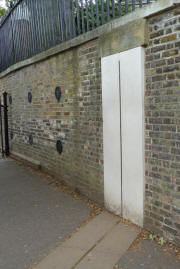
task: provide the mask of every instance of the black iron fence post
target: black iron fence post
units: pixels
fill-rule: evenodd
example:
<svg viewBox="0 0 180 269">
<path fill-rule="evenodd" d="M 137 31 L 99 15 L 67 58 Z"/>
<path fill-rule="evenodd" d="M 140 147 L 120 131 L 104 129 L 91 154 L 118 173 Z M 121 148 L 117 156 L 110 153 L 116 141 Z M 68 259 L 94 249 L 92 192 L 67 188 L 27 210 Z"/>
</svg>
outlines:
<svg viewBox="0 0 180 269">
<path fill-rule="evenodd" d="M 0 101 L 0 131 L 1 143 L 1 147 L 2 157 L 4 157 L 4 153 L 3 138 L 3 134 L 2 119 L 2 110 L 1 112 L 2 107 L 1 102 L 1 98 Z"/>
<path fill-rule="evenodd" d="M 6 156 L 9 156 L 9 143 L 8 128 L 8 113 L 7 98 L 7 94 L 5 91 L 3 94 L 4 110 L 4 125 L 5 141 L 5 152 Z"/>
</svg>

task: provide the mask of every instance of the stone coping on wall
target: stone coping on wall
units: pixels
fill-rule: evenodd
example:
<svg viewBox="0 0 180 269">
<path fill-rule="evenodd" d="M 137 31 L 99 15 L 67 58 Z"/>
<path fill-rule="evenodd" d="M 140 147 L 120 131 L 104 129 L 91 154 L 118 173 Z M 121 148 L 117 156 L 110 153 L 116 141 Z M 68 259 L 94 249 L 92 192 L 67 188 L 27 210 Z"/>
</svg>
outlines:
<svg viewBox="0 0 180 269">
<path fill-rule="evenodd" d="M 147 18 L 164 11 L 172 8 L 180 4 L 180 0 L 157 0 L 157 2 L 148 5 L 144 7 L 126 15 L 114 20 L 91 31 L 81 35 L 71 40 L 67 41 L 49 49 L 30 58 L 23 61 L 17 63 L 13 65 L 1 73 L 0 74 L 0 78 L 5 76 L 12 72 L 22 68 L 29 65 L 39 62 L 66 50 L 73 48 L 89 41 L 97 38 L 102 37 L 106 34 L 109 34 L 128 24 L 132 25 L 137 19 L 142 21 L 143 18 Z M 146 41 L 146 37 L 144 35 L 144 42 L 141 37 L 140 45 L 145 45 Z M 106 51 L 104 54 L 101 50 L 100 53 L 101 57 L 109 55 Z M 128 49 L 134 46 L 128 44 Z M 115 49 L 115 53 L 117 52 Z M 142 24 L 145 25 L 145 23 Z"/>
</svg>

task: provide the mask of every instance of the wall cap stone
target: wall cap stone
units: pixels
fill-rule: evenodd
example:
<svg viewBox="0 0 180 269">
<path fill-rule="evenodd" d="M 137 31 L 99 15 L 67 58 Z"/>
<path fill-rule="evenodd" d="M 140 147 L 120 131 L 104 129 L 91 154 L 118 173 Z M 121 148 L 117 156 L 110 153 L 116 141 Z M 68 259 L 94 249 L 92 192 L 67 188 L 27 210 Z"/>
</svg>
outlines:
<svg viewBox="0 0 180 269">
<path fill-rule="evenodd" d="M 102 34 L 98 39 L 99 43 L 99 53 L 100 57 L 104 57 L 118 53 L 135 48 L 141 46 L 145 46 L 148 44 L 147 25 L 147 20 L 145 19 L 139 19 L 134 21 L 130 22 L 107 33 Z"/>
<path fill-rule="evenodd" d="M 81 35 L 73 39 L 58 45 L 49 49 L 30 58 L 13 65 L 4 71 L 0 73 L 0 78 L 1 78 L 12 72 L 22 68 L 29 65 L 39 62 L 66 50 L 76 47 L 91 40 L 96 39 L 102 35 L 106 33 L 108 33 L 116 29 L 129 23 L 137 20 L 137 18 L 140 19 L 147 18 L 164 11 L 175 7 L 176 6 L 180 5 L 180 0 L 158 0 L 157 2 L 150 4 L 145 7 L 144 7 L 126 15 L 116 19 L 91 31 Z"/>
</svg>

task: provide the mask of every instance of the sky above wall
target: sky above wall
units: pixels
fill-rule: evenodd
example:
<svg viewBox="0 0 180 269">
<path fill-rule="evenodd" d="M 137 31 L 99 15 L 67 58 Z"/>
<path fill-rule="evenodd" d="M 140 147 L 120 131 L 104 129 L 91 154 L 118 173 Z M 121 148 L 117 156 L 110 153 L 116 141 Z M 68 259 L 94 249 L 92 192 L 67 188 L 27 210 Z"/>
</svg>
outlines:
<svg viewBox="0 0 180 269">
<path fill-rule="evenodd" d="M 1 2 L 2 7 L 6 7 L 5 2 L 5 0 L 1 0 L 0 2 Z"/>
</svg>

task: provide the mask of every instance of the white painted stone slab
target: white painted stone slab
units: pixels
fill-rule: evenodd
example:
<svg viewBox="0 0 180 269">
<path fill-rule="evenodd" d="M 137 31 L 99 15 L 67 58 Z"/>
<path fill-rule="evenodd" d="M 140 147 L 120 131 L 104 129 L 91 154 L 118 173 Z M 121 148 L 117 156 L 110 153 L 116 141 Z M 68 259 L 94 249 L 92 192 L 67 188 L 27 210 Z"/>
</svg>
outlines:
<svg viewBox="0 0 180 269">
<path fill-rule="evenodd" d="M 120 105 L 119 82 L 119 53 L 114 55 L 102 58 L 102 90 L 103 112 L 103 119 L 104 153 L 104 190 L 105 204 L 106 208 L 118 215 L 121 215 L 121 156 L 120 133 Z"/>
<path fill-rule="evenodd" d="M 121 130 L 122 138 L 122 183 L 123 217 L 130 220 L 138 225 L 143 226 L 144 202 L 144 51 L 141 47 L 120 53 L 121 73 L 121 112 L 122 110 L 121 116 L 122 126 Z"/>
<path fill-rule="evenodd" d="M 143 225 L 144 190 L 144 129 L 143 125 L 144 97 L 144 52 L 143 48 L 139 47 L 127 51 L 103 58 L 102 61 L 102 88 L 103 110 L 103 125 L 104 147 L 104 186 L 105 204 L 108 209 L 124 217 L 141 226 Z"/>
</svg>

